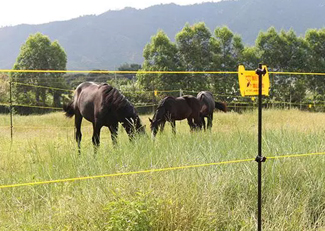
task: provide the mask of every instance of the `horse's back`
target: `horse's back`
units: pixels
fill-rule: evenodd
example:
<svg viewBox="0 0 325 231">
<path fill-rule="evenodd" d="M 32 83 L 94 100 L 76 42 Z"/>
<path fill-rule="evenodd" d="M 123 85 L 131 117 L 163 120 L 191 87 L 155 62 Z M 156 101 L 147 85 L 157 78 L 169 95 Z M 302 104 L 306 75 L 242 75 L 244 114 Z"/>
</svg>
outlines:
<svg viewBox="0 0 325 231">
<path fill-rule="evenodd" d="M 202 91 L 198 93 L 197 98 L 201 103 L 201 108 L 200 110 L 202 115 L 206 116 L 207 115 L 213 113 L 215 107 L 215 103 L 214 98 L 212 93 L 208 91 Z"/>
<path fill-rule="evenodd" d="M 89 99 L 89 100 L 96 96 L 97 93 L 98 95 L 98 90 L 100 86 L 100 85 L 97 84 L 92 82 L 85 82 L 80 84 L 79 84 L 77 88 L 76 87 L 75 96 L 75 100 L 80 100 L 80 98 L 88 97 L 86 98 Z"/>
<path fill-rule="evenodd" d="M 103 98 L 105 91 L 112 89 L 113 88 L 109 85 L 105 84 L 97 84 L 90 82 L 84 82 L 79 85 L 76 90 L 75 97 L 75 108 L 79 111 L 81 115 L 91 122 L 94 122 L 96 116 L 97 117 L 102 112 Z"/>
<path fill-rule="evenodd" d="M 177 99 L 182 100 L 186 106 L 183 107 L 186 108 L 186 112 L 187 116 L 185 117 L 197 117 L 199 115 L 201 106 L 199 100 L 195 97 L 190 95 L 186 95 L 182 97 L 178 97 Z"/>
<path fill-rule="evenodd" d="M 188 117 L 192 112 L 191 108 L 188 104 L 185 98 L 181 97 L 177 97 L 177 98 L 171 96 L 167 96 L 161 100 L 159 104 L 156 112 L 161 111 L 163 107 L 164 113 L 170 114 L 171 117 L 176 120 L 182 120 Z"/>
<path fill-rule="evenodd" d="M 200 101 L 195 97 L 190 95 L 187 95 L 183 96 L 183 97 L 191 108 L 191 109 L 196 111 L 200 111 L 201 105 L 200 106 Z"/>
<path fill-rule="evenodd" d="M 200 99 L 205 97 L 209 98 L 213 100 L 214 98 L 212 93 L 208 91 L 202 91 L 197 94 L 197 98 Z"/>
</svg>

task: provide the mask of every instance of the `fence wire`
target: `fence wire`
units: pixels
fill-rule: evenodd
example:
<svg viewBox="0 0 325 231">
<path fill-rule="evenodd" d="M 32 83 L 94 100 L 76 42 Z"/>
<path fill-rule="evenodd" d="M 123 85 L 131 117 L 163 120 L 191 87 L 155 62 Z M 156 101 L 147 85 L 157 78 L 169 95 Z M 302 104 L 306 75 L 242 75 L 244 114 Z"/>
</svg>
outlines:
<svg viewBox="0 0 325 231">
<path fill-rule="evenodd" d="M 182 166 L 170 167 L 155 169 L 151 169 L 135 171 L 129 172 L 115 173 L 99 175 L 68 178 L 63 179 L 51 180 L 32 182 L 20 183 L 4 185 L 0 185 L 0 189 L 11 188 L 26 186 L 32 186 L 48 184 L 54 183 L 75 182 L 73 181 L 89 180 L 101 178 L 106 178 L 132 175 L 152 173 L 159 172 L 164 172 L 168 171 L 181 170 L 195 168 L 205 167 L 230 164 L 248 162 L 255 161 L 255 158 L 247 158 L 249 159 L 231 160 L 213 163 L 207 163 L 192 165 Z M 275 156 L 266 157 L 268 159 L 272 159 L 293 158 L 311 156 L 325 155 L 325 152 L 319 152 L 317 153 L 294 154 L 287 155 Z"/>
<path fill-rule="evenodd" d="M 325 101 L 320 101 L 305 103 L 295 103 L 283 101 L 268 101 L 264 103 L 267 104 L 285 104 L 293 106 L 301 106 L 305 105 L 316 107 L 322 106 L 325 107 Z M 171 92 L 194 93 L 198 93 L 198 91 L 190 90 L 177 89 L 173 90 L 165 90 L 143 91 L 127 91 L 119 90 L 123 93 L 135 94 L 150 93 L 167 93 Z M 13 84 L 33 87 L 40 88 L 70 92 L 74 92 L 74 90 L 70 89 L 57 88 L 48 86 L 37 85 L 24 83 L 20 82 L 10 82 Z M 238 105 L 238 104 L 247 105 L 251 105 L 245 108 L 253 108 L 256 106 L 250 104 L 255 104 L 254 100 L 253 100 L 249 102 L 245 101 L 234 101 L 230 102 L 228 107 L 230 108 L 243 107 Z M 28 105 L 16 104 L 12 104 L 12 106 L 26 107 L 35 108 L 58 110 L 62 108 L 46 106 Z M 214 96 L 219 97 L 245 98 L 245 97 L 239 95 L 215 94 L 214 92 Z M 156 104 L 141 104 L 139 105 L 135 104 L 135 107 L 145 107 L 156 106 Z M 0 103 L 0 105 L 5 106 L 10 106 L 10 104 L 8 103 Z"/>
<path fill-rule="evenodd" d="M 125 71 L 97 70 L 22 70 L 4 69 L 0 69 L 0 72 L 13 73 L 87 73 L 108 74 L 238 74 L 238 71 L 144 71 L 140 70 L 136 71 Z M 321 72 L 316 73 L 312 72 L 288 72 L 274 71 L 270 71 L 269 74 L 286 75 L 312 75 L 325 76 L 325 73 L 319 73 Z"/>
</svg>

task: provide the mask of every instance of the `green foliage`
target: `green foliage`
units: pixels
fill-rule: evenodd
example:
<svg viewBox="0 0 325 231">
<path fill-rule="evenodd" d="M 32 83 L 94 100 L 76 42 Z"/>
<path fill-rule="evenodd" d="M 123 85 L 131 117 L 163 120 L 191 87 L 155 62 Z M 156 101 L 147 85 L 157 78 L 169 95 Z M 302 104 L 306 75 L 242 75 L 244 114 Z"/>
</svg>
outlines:
<svg viewBox="0 0 325 231">
<path fill-rule="evenodd" d="M 256 69 L 256 68 L 261 61 L 260 54 L 260 50 L 257 48 L 253 46 L 254 47 L 244 47 L 243 52 L 242 50 L 241 58 L 239 61 L 239 63 L 243 64 L 247 70 L 252 70 Z"/>
<path fill-rule="evenodd" d="M 282 31 L 278 34 L 273 26 L 266 33 L 262 32 L 259 35 L 256 41 L 256 47 L 260 50 L 262 62 L 268 65 L 270 71 L 280 71 L 297 72 L 308 71 L 309 65 L 308 60 L 309 48 L 306 42 L 303 38 L 297 37 L 293 30 L 289 30 L 288 32 Z M 285 76 L 276 75 L 271 77 L 271 88 L 269 100 L 287 101 L 294 102 L 301 102 L 306 96 L 307 87 L 306 77 L 295 75 Z"/>
<path fill-rule="evenodd" d="M 111 202 L 103 209 L 107 214 L 108 219 L 106 223 L 106 228 L 109 230 L 123 230 L 134 231 L 151 230 L 154 225 L 154 221 L 160 202 L 155 198 L 147 192 L 146 193 L 138 192 L 129 199 L 120 198 L 116 201 Z"/>
<path fill-rule="evenodd" d="M 20 53 L 13 68 L 15 70 L 65 70 L 67 61 L 66 53 L 57 41 L 51 42 L 49 38 L 39 33 L 29 36 L 26 42 L 22 45 Z M 62 91 L 31 87 L 24 85 L 16 84 L 14 90 L 15 102 L 21 104 L 29 104 L 32 102 L 33 105 L 52 105 L 56 107 L 60 107 L 61 101 Z M 45 86 L 57 88 L 67 88 L 62 73 L 14 73 L 10 76 L 14 82 L 24 83 L 24 84 Z M 48 94 L 52 95 L 51 99 L 48 98 Z"/>
<path fill-rule="evenodd" d="M 184 71 L 210 71 L 212 63 L 212 55 L 211 51 L 212 47 L 212 42 L 211 33 L 204 23 L 198 23 L 191 26 L 187 23 L 184 28 L 176 36 L 176 43 L 180 65 L 180 69 Z M 182 76 L 182 84 L 181 88 L 185 89 L 198 90 L 207 88 L 208 80 L 208 75 L 204 74 L 189 74 Z"/>
<path fill-rule="evenodd" d="M 244 49 L 244 46 L 241 39 L 239 35 L 235 35 L 228 27 L 222 27 L 220 28 L 216 28 L 214 32 L 217 46 L 215 48 L 213 52 L 214 54 L 214 62 L 213 69 L 223 71 L 230 71 L 237 70 L 239 61 L 244 61 L 242 58 L 242 53 Z M 213 91 L 219 94 L 238 95 L 239 89 L 238 81 L 237 79 L 238 77 L 234 75 L 219 75 L 212 78 L 213 87 Z"/>
<path fill-rule="evenodd" d="M 308 58 L 308 66 L 310 71 L 318 73 L 319 72 L 324 72 L 325 68 L 325 28 L 318 30 L 312 29 L 307 31 L 305 37 L 308 45 L 310 49 L 310 52 Z M 317 76 L 310 76 L 307 81 L 308 86 L 310 91 L 313 92 L 314 100 L 320 100 L 325 101 L 325 82 L 323 77 Z"/>
<path fill-rule="evenodd" d="M 319 30 L 313 29 L 308 30 L 305 35 L 306 42 L 307 42 L 311 50 L 311 53 L 309 58 L 313 60 L 309 64 L 310 68 L 312 72 L 319 72 L 324 70 L 325 68 L 325 47 L 324 43 L 325 39 L 325 28 Z"/>
<path fill-rule="evenodd" d="M 305 37 L 298 37 L 293 30 L 277 32 L 275 28 L 271 27 L 265 32 L 260 32 L 256 40 L 255 46 L 249 47 L 243 45 L 241 37 L 233 32 L 227 27 L 216 27 L 213 36 L 203 22 L 192 25 L 186 24 L 182 30 L 176 35 L 175 44 L 170 41 L 164 32 L 160 31 L 152 39 L 151 43 L 144 48 L 144 70 L 161 71 L 236 71 L 239 64 L 244 64 L 247 70 L 256 69 L 259 63 L 267 64 L 269 71 L 292 72 L 325 72 L 325 29 L 307 31 Z M 182 74 L 174 75 L 161 74 L 157 75 L 149 74 L 140 74 L 138 85 L 148 90 L 161 89 L 169 90 L 186 89 L 196 92 L 203 90 L 209 90 L 217 94 L 220 100 L 231 102 L 239 95 L 239 89 L 237 75 L 221 74 L 216 75 L 206 74 Z M 325 101 L 325 83 L 322 76 L 286 75 L 270 75 L 271 84 L 270 95 L 266 101 L 274 102 L 283 101 L 281 102 L 301 103 L 313 101 Z"/>
<path fill-rule="evenodd" d="M 116 75 L 115 76 L 115 81 L 118 81 L 118 85 L 116 85 L 120 90 L 122 85 L 123 86 L 132 85 L 132 87 L 135 91 L 136 75 L 135 73 L 121 73 Z M 124 72 L 130 71 L 135 72 L 141 69 L 141 65 L 139 64 L 134 63 L 130 64 L 129 63 L 125 63 L 118 67 L 118 71 L 126 71 Z M 133 101 L 136 102 L 138 101 Z"/>
<path fill-rule="evenodd" d="M 9 111 L 9 107 L 5 105 L 8 104 L 10 100 L 10 90 L 9 79 L 8 75 L 4 73 L 0 73 L 0 113 L 8 113 Z M 4 105 L 1 105 L 2 104 Z"/>
<path fill-rule="evenodd" d="M 10 93 L 9 89 L 10 85 L 9 87 L 9 79 L 8 75 L 1 73 L 0 74 L 0 103 L 8 103 L 9 101 L 9 91 Z"/>
<path fill-rule="evenodd" d="M 164 32 L 160 31 L 152 38 L 150 43 L 145 46 L 143 53 L 144 58 L 143 69 L 145 71 L 202 71 L 223 70 L 237 68 L 237 63 L 238 59 L 242 60 L 242 53 L 244 49 L 241 39 L 238 35 L 234 35 L 227 27 L 217 28 L 215 32 L 215 38 L 211 33 L 204 23 L 198 23 L 191 26 L 188 24 L 177 34 L 175 44 L 171 42 Z M 165 90 L 186 89 L 197 91 L 204 89 L 214 89 L 216 92 L 231 93 L 237 92 L 237 76 L 224 76 L 220 78 L 206 74 L 138 74 L 139 83 L 143 88 L 148 90 L 161 89 Z M 246 56 L 250 63 L 251 56 Z"/>
<path fill-rule="evenodd" d="M 176 71 L 179 69 L 177 55 L 177 50 L 175 44 L 173 44 L 164 32 L 160 30 L 156 35 L 151 38 L 151 42 L 145 46 L 143 53 L 145 60 L 142 66 L 142 71 Z M 174 74 L 138 74 L 137 78 L 143 88 L 147 90 L 162 89 L 166 89 L 179 88 L 181 80 L 179 76 Z"/>
</svg>

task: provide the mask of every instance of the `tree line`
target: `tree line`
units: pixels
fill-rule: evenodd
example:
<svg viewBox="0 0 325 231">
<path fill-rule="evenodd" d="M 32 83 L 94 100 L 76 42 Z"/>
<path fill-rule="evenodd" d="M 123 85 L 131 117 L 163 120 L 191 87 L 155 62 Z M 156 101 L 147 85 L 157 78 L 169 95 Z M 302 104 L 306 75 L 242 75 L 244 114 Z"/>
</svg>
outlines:
<svg viewBox="0 0 325 231">
<path fill-rule="evenodd" d="M 293 30 L 278 32 L 273 26 L 265 32 L 260 32 L 253 46 L 244 46 L 240 35 L 234 34 L 228 27 L 217 27 L 212 34 L 203 22 L 192 25 L 187 24 L 176 36 L 173 43 L 164 32 L 160 30 L 151 39 L 144 49 L 143 55 L 145 59 L 142 70 L 147 71 L 236 71 L 239 64 L 243 64 L 247 70 L 257 68 L 259 62 L 268 65 L 269 71 L 286 72 L 325 72 L 325 29 L 309 29 L 302 38 L 298 36 Z M 219 75 L 207 74 L 138 74 L 137 77 L 140 84 L 144 89 L 170 89 L 174 88 L 189 89 L 197 91 L 207 89 L 219 95 L 229 95 L 229 99 L 239 94 L 238 78 L 236 74 L 223 74 Z M 301 102 L 306 101 L 324 100 L 325 83 L 324 76 L 286 75 L 270 75 L 271 87 L 269 101 Z"/>
<path fill-rule="evenodd" d="M 254 46 L 246 46 L 239 35 L 234 33 L 227 27 L 218 27 L 212 32 L 203 22 L 192 25 L 186 24 L 182 30 L 176 34 L 174 42 L 170 40 L 164 31 L 160 30 L 152 36 L 150 42 L 144 47 L 143 54 L 144 60 L 143 64 L 123 64 L 117 69 L 125 71 L 188 71 L 192 72 L 199 71 L 236 71 L 239 64 L 243 64 L 247 70 L 256 69 L 259 63 L 267 64 L 269 71 L 290 72 L 311 72 L 318 73 L 325 72 L 325 29 L 309 29 L 304 36 L 297 36 L 293 30 L 278 32 L 273 26 L 264 32 L 260 32 L 256 39 Z M 27 105 L 48 105 L 61 108 L 63 100 L 70 97 L 70 93 L 53 89 L 32 87 L 35 85 L 64 89 L 69 89 L 76 87 L 80 82 L 87 81 L 107 82 L 120 89 L 135 103 L 151 103 L 154 90 L 174 90 L 181 89 L 194 91 L 209 90 L 216 94 L 220 100 L 232 102 L 239 94 L 238 78 L 236 74 L 174 74 L 170 73 L 150 74 L 98 74 L 92 73 L 84 74 L 44 73 L 12 73 L 10 77 L 13 82 L 18 82 L 24 84 L 13 84 L 13 98 L 16 103 Z M 57 41 L 51 42 L 48 37 L 39 33 L 30 36 L 22 46 L 13 69 L 18 70 L 66 70 L 67 56 L 64 50 Z M 270 95 L 266 101 L 304 102 L 324 101 L 325 85 L 324 76 L 312 75 L 281 75 L 271 74 L 270 79 L 271 84 Z M 8 93 L 4 92 L 9 87 L 0 88 L 0 98 L 8 100 Z M 152 91 L 148 94 L 136 92 L 139 91 Z M 0 75 L 0 81 L 4 79 L 6 75 Z M 35 111 L 35 109 L 29 109 L 28 112 Z"/>
</svg>

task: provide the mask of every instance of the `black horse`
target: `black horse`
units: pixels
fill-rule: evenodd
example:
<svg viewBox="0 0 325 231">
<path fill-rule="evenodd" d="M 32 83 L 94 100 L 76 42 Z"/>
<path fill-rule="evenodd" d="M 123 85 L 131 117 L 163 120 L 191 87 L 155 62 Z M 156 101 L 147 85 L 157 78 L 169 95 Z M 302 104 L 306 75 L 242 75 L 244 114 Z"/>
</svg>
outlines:
<svg viewBox="0 0 325 231">
<path fill-rule="evenodd" d="M 200 117 L 200 110 L 201 106 L 199 100 L 193 96 L 186 96 L 174 98 L 175 97 L 168 96 L 161 100 L 152 119 L 149 118 L 151 125 L 151 131 L 154 138 L 158 132 L 159 126 L 162 132 L 166 121 L 170 122 L 172 126 L 172 130 L 174 134 L 176 133 L 175 124 L 175 120 L 180 120 L 187 119 L 189 125 L 192 130 L 197 129 L 202 127 Z"/>
<path fill-rule="evenodd" d="M 207 117 L 207 128 L 210 129 L 211 129 L 212 125 L 213 115 L 214 109 L 216 108 L 225 112 L 227 112 L 227 107 L 225 103 L 215 101 L 212 93 L 208 91 L 202 91 L 198 93 L 197 98 L 200 101 L 201 105 L 200 114 L 201 118 L 201 122 L 205 130 L 206 128 L 205 117 Z"/>
<path fill-rule="evenodd" d="M 70 118 L 75 116 L 75 124 L 76 132 L 75 137 L 78 144 L 79 152 L 80 150 L 80 143 L 82 135 L 81 132 L 81 123 L 83 117 L 93 123 L 93 132 L 92 141 L 95 147 L 100 145 L 100 131 L 103 126 L 107 126 L 110 130 L 113 143 L 116 144 L 116 140 L 118 131 L 118 123 L 120 122 L 125 129 L 131 140 L 135 133 L 145 133 L 145 130 L 141 123 L 141 121 L 132 104 L 118 90 L 107 84 L 97 84 L 90 82 L 82 83 L 76 88 L 73 101 L 64 106 L 65 115 Z"/>
</svg>

